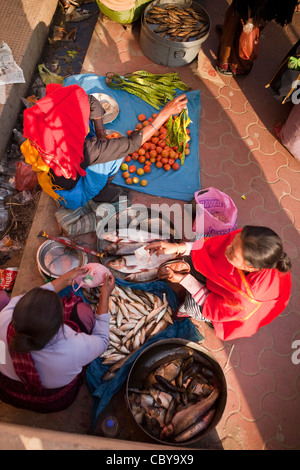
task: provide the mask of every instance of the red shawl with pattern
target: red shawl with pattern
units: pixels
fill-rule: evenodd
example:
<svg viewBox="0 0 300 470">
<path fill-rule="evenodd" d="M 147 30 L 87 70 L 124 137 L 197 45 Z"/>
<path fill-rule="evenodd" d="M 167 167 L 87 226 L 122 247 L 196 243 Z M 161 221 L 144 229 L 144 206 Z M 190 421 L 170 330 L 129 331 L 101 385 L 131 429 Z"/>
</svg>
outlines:
<svg viewBox="0 0 300 470">
<path fill-rule="evenodd" d="M 225 250 L 239 230 L 225 235 L 202 239 L 194 243 L 192 253 L 193 267 L 207 278 L 207 287 L 210 292 L 204 304 L 202 314 L 213 323 L 216 336 L 223 340 L 231 340 L 243 337 L 249 337 L 255 334 L 259 328 L 268 324 L 284 310 L 288 303 L 291 291 L 291 273 L 281 273 L 276 269 L 263 269 L 257 272 L 246 274 L 232 266 L 225 257 Z"/>
</svg>

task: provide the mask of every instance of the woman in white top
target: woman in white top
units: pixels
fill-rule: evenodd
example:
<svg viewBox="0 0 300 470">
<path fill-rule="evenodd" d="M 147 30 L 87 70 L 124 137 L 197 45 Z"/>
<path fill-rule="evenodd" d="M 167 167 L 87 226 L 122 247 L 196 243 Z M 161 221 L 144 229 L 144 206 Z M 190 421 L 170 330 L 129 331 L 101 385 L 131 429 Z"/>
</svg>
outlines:
<svg viewBox="0 0 300 470">
<path fill-rule="evenodd" d="M 113 276 L 107 274 L 102 286 L 96 313 L 94 314 L 89 304 L 83 302 L 81 297 L 73 295 L 63 302 L 58 293 L 72 284 L 73 279 L 86 272 L 84 268 L 75 268 L 59 278 L 41 287 L 33 289 L 23 296 L 16 297 L 11 300 L 2 292 L 0 300 L 0 343 L 2 353 L 0 359 L 0 399 L 6 402 L 18 407 L 46 413 L 65 409 L 74 401 L 83 382 L 84 369 L 86 365 L 105 352 L 108 346 L 109 338 L 109 321 L 108 300 L 115 284 Z"/>
</svg>

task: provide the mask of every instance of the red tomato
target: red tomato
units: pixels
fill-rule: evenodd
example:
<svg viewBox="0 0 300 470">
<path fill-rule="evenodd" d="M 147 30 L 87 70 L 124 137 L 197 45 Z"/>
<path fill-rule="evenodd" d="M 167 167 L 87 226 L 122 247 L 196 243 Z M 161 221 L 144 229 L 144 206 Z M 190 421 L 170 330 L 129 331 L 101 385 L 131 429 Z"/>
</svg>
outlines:
<svg viewBox="0 0 300 470">
<path fill-rule="evenodd" d="M 177 163 L 175 163 L 172 165 L 172 169 L 174 170 L 178 170 L 180 167 L 181 166 Z"/>
<path fill-rule="evenodd" d="M 172 158 L 170 158 L 169 157 L 168 162 L 171 166 L 175 163 L 175 160 Z"/>
<path fill-rule="evenodd" d="M 162 168 L 163 166 L 162 162 L 160 161 L 159 160 L 156 164 L 157 169 L 158 168 Z"/>
<path fill-rule="evenodd" d="M 134 173 L 136 170 L 136 166 L 134 165 L 130 165 L 132 166 L 129 166 L 128 170 L 130 173 Z"/>
<path fill-rule="evenodd" d="M 135 152 L 133 153 L 132 154 L 132 160 L 136 160 L 134 161 L 138 160 L 139 156 L 140 155 L 136 152 Z"/>
<path fill-rule="evenodd" d="M 131 178 L 127 178 L 126 180 L 126 184 L 129 184 L 127 185 L 132 184 L 132 179 Z"/>
<path fill-rule="evenodd" d="M 149 173 L 151 170 L 151 165 L 145 165 L 144 167 L 144 171 L 145 173 Z"/>
<path fill-rule="evenodd" d="M 125 159 L 126 162 L 130 162 L 132 158 L 129 154 Z"/>
<path fill-rule="evenodd" d="M 146 160 L 145 156 L 140 156 L 138 160 L 142 165 Z"/>
<path fill-rule="evenodd" d="M 138 119 L 141 123 L 142 122 L 146 120 L 146 116 L 144 114 L 140 114 L 138 117 Z"/>
<path fill-rule="evenodd" d="M 171 168 L 172 167 L 168 164 L 165 164 L 163 167 L 165 171 L 169 171 Z"/>
<path fill-rule="evenodd" d="M 161 161 L 163 164 L 163 165 L 168 163 L 169 159 L 165 157 L 162 157 Z"/>
</svg>

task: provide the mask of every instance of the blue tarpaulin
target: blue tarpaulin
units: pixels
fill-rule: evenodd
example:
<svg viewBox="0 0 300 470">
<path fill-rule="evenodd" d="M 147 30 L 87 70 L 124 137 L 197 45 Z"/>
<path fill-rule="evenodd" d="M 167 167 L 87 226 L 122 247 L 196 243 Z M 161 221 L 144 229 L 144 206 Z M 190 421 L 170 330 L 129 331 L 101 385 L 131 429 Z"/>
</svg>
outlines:
<svg viewBox="0 0 300 470">
<path fill-rule="evenodd" d="M 151 172 L 142 177 L 148 180 L 148 185 L 143 187 L 138 184 L 129 188 L 148 194 L 173 199 L 188 201 L 192 200 L 195 192 L 201 189 L 200 184 L 199 138 L 199 124 L 201 104 L 200 95 L 200 90 L 192 91 L 186 92 L 188 99 L 188 112 L 191 122 L 189 127 L 191 139 L 190 144 L 190 155 L 186 157 L 184 165 L 177 171 L 171 170 L 167 172 L 152 165 Z M 104 93 L 109 95 L 117 101 L 120 112 L 116 119 L 112 122 L 105 125 L 105 129 L 116 130 L 127 136 L 127 131 L 135 129 L 138 122 L 138 114 L 145 114 L 147 118 L 158 111 L 153 107 L 138 97 L 123 90 L 117 90 L 109 88 L 105 83 L 105 77 L 92 74 L 81 74 L 68 77 L 63 81 L 65 86 L 77 84 L 83 88 L 88 94 L 97 93 Z M 118 185 L 128 187 L 122 175 L 122 171 L 120 170 L 112 182 Z M 144 166 L 137 162 L 133 163 L 138 167 Z M 178 94 L 182 94 L 183 91 L 177 90 Z"/>
<path fill-rule="evenodd" d="M 93 430 L 101 413 L 109 403 L 112 398 L 122 387 L 125 383 L 131 368 L 135 360 L 141 353 L 145 349 L 152 344 L 160 340 L 172 338 L 181 338 L 196 342 L 201 341 L 204 339 L 198 330 L 188 318 L 182 321 L 175 322 L 159 333 L 152 337 L 132 355 L 130 356 L 113 379 L 109 381 L 103 381 L 102 377 L 110 366 L 106 365 L 102 365 L 102 358 L 95 359 L 87 368 L 86 377 L 88 387 L 93 397 L 92 422 L 92 430 Z M 162 295 L 165 291 L 169 304 L 174 311 L 178 305 L 177 297 L 173 290 L 168 285 L 162 281 L 157 281 L 141 284 L 132 284 L 116 278 L 116 284 L 126 287 L 130 287 L 134 289 L 144 290 L 155 294 L 162 298 Z"/>
</svg>

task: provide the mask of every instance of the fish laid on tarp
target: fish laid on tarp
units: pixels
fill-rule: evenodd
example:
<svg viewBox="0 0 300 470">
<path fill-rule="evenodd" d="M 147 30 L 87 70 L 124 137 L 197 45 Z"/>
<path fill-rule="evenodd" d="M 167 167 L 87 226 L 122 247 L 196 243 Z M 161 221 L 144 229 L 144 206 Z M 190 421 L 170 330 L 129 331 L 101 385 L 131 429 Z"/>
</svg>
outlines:
<svg viewBox="0 0 300 470">
<path fill-rule="evenodd" d="M 103 359 L 102 364 L 111 366 L 101 379 L 106 380 L 111 380 L 118 372 L 128 357 L 147 341 L 147 339 L 166 328 L 168 325 L 173 323 L 172 316 L 172 310 L 164 293 L 162 298 L 151 293 L 134 290 L 128 287 L 115 286 L 109 299 L 109 311 L 111 315 L 110 322 L 110 330 L 109 345 L 107 351 L 102 355 Z M 90 294 L 87 289 L 82 290 L 84 295 L 92 305 L 94 311 L 97 306 L 99 296 L 95 291 L 102 288 L 94 288 Z"/>
<path fill-rule="evenodd" d="M 217 409 L 217 402 L 222 391 L 217 375 L 211 364 L 198 352 L 188 347 L 179 347 L 169 351 L 164 351 L 165 357 L 163 362 L 163 353 L 154 354 L 152 360 L 146 364 L 141 371 L 137 388 L 131 388 L 128 384 L 128 398 L 132 413 L 137 422 L 152 436 L 163 441 L 178 443 L 183 443 L 199 436 L 206 430 L 213 420 Z"/>
</svg>

